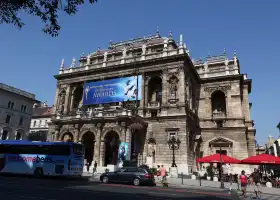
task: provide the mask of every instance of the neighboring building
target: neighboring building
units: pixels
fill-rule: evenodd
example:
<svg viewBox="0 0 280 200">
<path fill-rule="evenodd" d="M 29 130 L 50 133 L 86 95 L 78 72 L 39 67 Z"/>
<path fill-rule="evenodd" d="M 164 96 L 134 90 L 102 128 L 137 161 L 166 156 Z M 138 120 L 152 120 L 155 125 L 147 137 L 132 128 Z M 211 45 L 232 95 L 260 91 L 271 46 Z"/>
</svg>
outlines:
<svg viewBox="0 0 280 200">
<path fill-rule="evenodd" d="M 29 140 L 42 141 L 46 141 L 47 139 L 48 128 L 48 124 L 51 120 L 52 112 L 52 107 L 47 107 L 49 106 L 45 103 L 41 104 L 35 104 L 33 110 L 33 115 L 31 120 L 30 129 L 30 133 L 28 138 Z"/>
<path fill-rule="evenodd" d="M 240 74 L 240 65 L 235 53 L 232 60 L 224 54 L 220 56 L 209 56 L 202 60 L 191 60 L 188 50 L 181 37 L 178 45 L 172 37 L 172 33 L 167 37 L 162 37 L 157 33 L 156 35 L 115 43 L 110 42 L 109 48 L 97 51 L 87 56 L 83 56 L 79 59 L 80 63 L 77 67 L 74 58 L 70 67 L 65 69 L 63 61 L 58 75 L 55 76 L 58 84 L 55 101 L 54 116 L 49 126 L 48 140 L 71 140 L 84 142 L 86 149 L 86 158 L 91 161 L 95 159 L 100 167 L 107 167 L 117 163 L 118 145 L 116 141 L 125 142 L 128 154 L 127 158 L 140 164 L 144 163 L 155 166 L 160 163 L 168 167 L 172 164 L 172 151 L 167 142 L 170 137 L 178 138 L 181 142 L 178 150 L 175 150 L 178 172 L 188 173 L 196 169 L 196 158 L 220 152 L 236 158 L 243 159 L 256 154 L 255 141 L 256 130 L 250 116 L 250 107 L 248 96 L 251 91 L 252 81 L 248 79 L 246 74 Z M 139 94 L 137 91 L 138 84 Z"/>
<path fill-rule="evenodd" d="M 16 140 L 27 139 L 29 131 L 30 123 L 33 110 L 33 104 L 39 101 L 35 100 L 35 95 L 25 91 L 12 87 L 2 83 L 0 83 L 0 140 Z"/>
</svg>

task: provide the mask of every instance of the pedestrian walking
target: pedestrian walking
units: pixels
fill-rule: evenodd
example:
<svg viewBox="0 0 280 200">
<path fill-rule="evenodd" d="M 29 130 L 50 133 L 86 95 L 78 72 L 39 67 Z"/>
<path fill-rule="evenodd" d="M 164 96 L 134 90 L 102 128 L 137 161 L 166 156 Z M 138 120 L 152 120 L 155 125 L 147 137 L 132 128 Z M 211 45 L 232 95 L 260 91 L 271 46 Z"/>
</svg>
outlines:
<svg viewBox="0 0 280 200">
<path fill-rule="evenodd" d="M 97 172 L 97 161 L 94 162 L 93 175 Z"/>
<path fill-rule="evenodd" d="M 160 169 L 161 171 L 160 165 L 157 165 L 157 172 L 156 173 L 158 181 L 162 180 L 161 179 L 161 173 Z"/>
<path fill-rule="evenodd" d="M 162 181 L 161 179 L 162 185 L 162 187 L 168 187 L 167 179 L 166 178 L 167 172 L 163 165 L 161 165 L 161 170 L 160 168 L 161 175 Z"/>
<path fill-rule="evenodd" d="M 256 196 L 256 199 L 259 199 L 260 197 L 261 192 L 260 189 L 260 178 L 261 180 L 260 174 L 258 170 L 258 169 L 255 168 L 253 174 L 252 172 L 253 185 Z"/>
<path fill-rule="evenodd" d="M 246 177 L 245 172 L 243 169 L 240 176 L 241 188 L 242 192 L 241 196 L 245 197 L 246 199 L 246 195 L 247 183 L 247 175 Z"/>
</svg>

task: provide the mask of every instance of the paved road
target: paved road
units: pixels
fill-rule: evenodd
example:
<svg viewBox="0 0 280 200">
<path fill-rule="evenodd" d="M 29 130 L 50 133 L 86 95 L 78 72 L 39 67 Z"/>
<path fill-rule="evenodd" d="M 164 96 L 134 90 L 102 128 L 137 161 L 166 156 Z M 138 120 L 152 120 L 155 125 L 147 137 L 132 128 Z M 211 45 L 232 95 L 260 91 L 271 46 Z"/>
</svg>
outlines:
<svg viewBox="0 0 280 200">
<path fill-rule="evenodd" d="M 280 199 L 280 195 L 268 194 L 264 193 L 260 195 L 260 200 L 278 200 Z M 239 197 L 240 199 L 241 200 L 255 199 L 255 194 L 251 192 L 248 192 L 247 194 L 247 198 Z M 239 194 L 241 194 L 240 192 Z"/>
<path fill-rule="evenodd" d="M 236 196 L 229 194 L 225 191 L 217 191 L 169 188 L 166 189 L 157 187 L 137 187 L 128 185 L 108 184 L 105 185 L 100 183 L 89 182 L 86 180 L 44 179 L 37 179 L 29 177 L 0 176 L 0 199 L 3 200 L 66 200 L 85 200 L 89 199 L 91 200 L 95 198 L 106 200 L 107 199 L 116 199 L 129 200 L 133 199 L 138 200 L 146 200 L 150 199 L 157 200 L 179 200 L 183 199 L 204 200 L 221 200 L 236 199 Z"/>
</svg>

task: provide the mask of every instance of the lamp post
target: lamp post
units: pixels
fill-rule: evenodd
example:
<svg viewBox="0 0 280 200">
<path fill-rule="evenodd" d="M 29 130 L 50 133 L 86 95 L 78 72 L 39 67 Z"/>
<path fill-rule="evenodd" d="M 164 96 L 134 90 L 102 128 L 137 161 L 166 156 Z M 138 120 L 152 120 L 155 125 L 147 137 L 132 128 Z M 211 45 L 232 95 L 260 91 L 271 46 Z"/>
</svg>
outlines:
<svg viewBox="0 0 280 200">
<path fill-rule="evenodd" d="M 168 140 L 169 149 L 170 147 L 172 150 L 173 156 L 172 160 L 172 164 L 171 167 L 178 167 L 176 166 L 175 157 L 175 149 L 179 149 L 179 147 L 181 142 L 178 137 L 177 140 L 174 136 L 172 137 Z"/>
<path fill-rule="evenodd" d="M 220 171 L 219 169 L 220 176 L 220 181 L 221 183 L 220 188 L 225 188 L 224 183 L 223 177 L 221 176 L 223 176 L 222 172 L 223 174 L 222 167 L 222 162 L 223 164 L 222 157 L 222 146 L 220 143 Z"/>
</svg>

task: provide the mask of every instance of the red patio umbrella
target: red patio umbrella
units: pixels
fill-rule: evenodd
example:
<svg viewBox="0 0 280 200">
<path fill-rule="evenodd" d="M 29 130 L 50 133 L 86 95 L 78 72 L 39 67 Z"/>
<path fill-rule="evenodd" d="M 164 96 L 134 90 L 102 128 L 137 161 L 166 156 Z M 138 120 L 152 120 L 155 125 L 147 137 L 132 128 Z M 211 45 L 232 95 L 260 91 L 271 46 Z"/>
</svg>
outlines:
<svg viewBox="0 0 280 200">
<path fill-rule="evenodd" d="M 280 159 L 279 157 L 271 156 L 273 155 L 263 154 L 259 154 L 261 155 L 252 156 L 248 158 L 241 160 L 241 164 L 256 164 L 254 165 L 263 164 L 280 164 Z"/>
<path fill-rule="evenodd" d="M 220 162 L 224 163 L 235 164 L 239 164 L 240 162 L 240 160 L 227 156 L 222 154 L 223 155 L 217 154 L 212 154 L 214 155 L 207 156 L 197 159 L 197 162 L 202 163 L 220 163 Z M 220 160 L 220 156 L 222 157 L 222 161 Z"/>
</svg>

